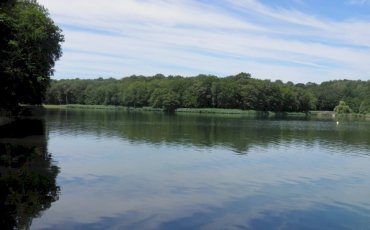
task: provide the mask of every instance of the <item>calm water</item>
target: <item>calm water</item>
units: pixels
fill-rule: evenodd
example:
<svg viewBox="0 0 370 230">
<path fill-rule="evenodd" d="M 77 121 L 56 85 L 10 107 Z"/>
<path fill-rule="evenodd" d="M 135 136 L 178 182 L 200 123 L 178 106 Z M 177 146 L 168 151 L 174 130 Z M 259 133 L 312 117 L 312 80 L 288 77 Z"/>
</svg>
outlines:
<svg viewBox="0 0 370 230">
<path fill-rule="evenodd" d="M 327 121 L 255 119 L 243 117 L 204 116 L 196 115 L 169 115 L 150 113 L 103 111 L 50 111 L 41 119 L 17 121 L 11 125 L 0 127 L 1 202 L 5 204 L 1 209 L 1 226 L 29 227 L 33 229 L 342 229 L 370 229 L 370 122 L 358 121 L 342 121 L 337 125 L 332 119 Z"/>
</svg>

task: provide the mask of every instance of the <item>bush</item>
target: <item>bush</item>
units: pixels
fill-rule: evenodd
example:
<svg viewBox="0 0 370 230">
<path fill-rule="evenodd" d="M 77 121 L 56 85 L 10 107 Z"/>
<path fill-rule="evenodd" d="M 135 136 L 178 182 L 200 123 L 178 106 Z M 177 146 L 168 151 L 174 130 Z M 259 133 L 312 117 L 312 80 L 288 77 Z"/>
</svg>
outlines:
<svg viewBox="0 0 370 230">
<path fill-rule="evenodd" d="M 339 114 L 345 114 L 352 113 L 352 109 L 343 101 L 340 101 L 339 104 L 340 105 L 338 105 L 334 108 L 334 112 L 338 113 Z"/>
</svg>

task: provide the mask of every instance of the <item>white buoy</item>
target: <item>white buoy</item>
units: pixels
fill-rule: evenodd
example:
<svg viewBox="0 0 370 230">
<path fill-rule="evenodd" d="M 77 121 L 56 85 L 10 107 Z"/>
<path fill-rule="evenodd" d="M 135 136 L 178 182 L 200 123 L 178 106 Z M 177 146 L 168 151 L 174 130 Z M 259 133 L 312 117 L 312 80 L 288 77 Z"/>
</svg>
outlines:
<svg viewBox="0 0 370 230">
<path fill-rule="evenodd" d="M 339 121 L 336 121 L 337 126 L 339 123 Z"/>
</svg>

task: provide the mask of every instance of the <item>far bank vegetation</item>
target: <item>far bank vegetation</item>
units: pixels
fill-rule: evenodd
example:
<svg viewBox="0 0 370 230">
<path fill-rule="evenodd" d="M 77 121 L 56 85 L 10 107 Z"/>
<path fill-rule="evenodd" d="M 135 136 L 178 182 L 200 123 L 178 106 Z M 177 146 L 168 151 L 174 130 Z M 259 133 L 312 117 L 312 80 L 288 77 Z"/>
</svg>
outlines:
<svg viewBox="0 0 370 230">
<path fill-rule="evenodd" d="M 325 111 L 333 111 L 336 106 L 343 107 L 343 103 L 339 104 L 342 100 L 354 113 L 370 113 L 370 81 L 339 80 L 320 83 L 295 84 L 290 82 L 263 80 L 252 78 L 250 74 L 242 73 L 230 77 L 221 78 L 211 75 L 201 75 L 194 77 L 170 76 L 166 77 L 160 74 L 151 77 L 139 76 L 133 76 L 120 79 L 97 79 L 83 80 L 79 79 L 61 80 L 53 80 L 46 94 L 45 104 L 63 105 L 68 104 L 121 106 L 139 108 L 147 107 L 160 108 L 166 111 L 173 111 L 179 108 L 214 108 L 282 112 L 307 112 L 312 110 Z"/>
</svg>

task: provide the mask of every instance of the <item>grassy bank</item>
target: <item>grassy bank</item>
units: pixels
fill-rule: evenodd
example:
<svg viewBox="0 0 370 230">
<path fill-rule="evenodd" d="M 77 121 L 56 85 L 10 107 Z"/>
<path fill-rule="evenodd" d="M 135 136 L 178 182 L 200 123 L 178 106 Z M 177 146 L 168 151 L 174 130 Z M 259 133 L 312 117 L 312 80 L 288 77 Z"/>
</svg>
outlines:
<svg viewBox="0 0 370 230">
<path fill-rule="evenodd" d="M 323 119 L 363 119 L 370 120 L 370 114 L 337 114 L 332 111 L 310 111 L 309 113 L 297 112 L 266 112 L 251 110 L 230 109 L 212 108 L 178 108 L 174 113 L 183 114 L 212 114 L 229 115 L 252 116 L 279 117 L 299 118 L 308 117 Z M 42 107 L 46 109 L 80 109 L 103 110 L 112 110 L 135 111 L 146 111 L 163 112 L 163 109 L 157 108 L 147 107 L 143 107 L 139 108 L 119 106 L 103 105 L 89 105 L 71 104 L 66 105 L 43 105 Z"/>
<path fill-rule="evenodd" d="M 105 110 L 118 110 L 149 111 L 154 111 L 163 112 L 164 110 L 159 108 L 145 107 L 136 108 L 132 107 L 117 106 L 103 105 L 90 105 L 70 104 L 65 105 L 43 105 L 44 108 L 49 109 L 82 109 Z M 271 113 L 267 112 L 260 112 L 252 110 L 227 109 L 211 108 L 179 108 L 174 111 L 177 113 L 188 113 L 219 114 L 233 114 L 250 115 L 254 116 L 255 115 L 266 114 L 267 116 Z"/>
<path fill-rule="evenodd" d="M 102 109 L 106 110 L 117 109 L 124 109 L 125 107 L 116 106 L 100 105 L 83 105 L 73 104 L 69 104 L 67 105 L 43 105 L 44 108 L 49 109 Z"/>
<path fill-rule="evenodd" d="M 46 109 L 83 109 L 102 110 L 125 110 L 130 111 L 128 110 L 143 111 L 156 111 L 161 112 L 164 110 L 159 108 L 145 107 L 138 108 L 130 107 L 119 106 L 105 105 L 88 105 L 72 104 L 68 104 L 66 105 L 41 105 Z"/>
<path fill-rule="evenodd" d="M 275 117 L 282 118 L 286 117 L 295 118 L 293 117 L 301 118 L 309 116 L 310 115 L 305 113 L 299 112 L 273 112 L 249 110 L 231 109 L 209 108 L 180 108 L 176 110 L 176 113 L 189 113 L 210 114 L 218 114 L 239 115 L 248 116 L 269 117 Z"/>
<path fill-rule="evenodd" d="M 280 117 L 306 117 L 308 114 L 295 112 L 291 113 L 283 113 L 267 112 L 251 110 L 230 109 L 214 108 L 179 108 L 175 110 L 175 113 L 184 114 L 188 113 L 191 114 L 213 114 L 236 115 L 251 116 Z M 43 105 L 44 108 L 49 109 L 81 109 L 104 110 L 112 110 L 135 111 L 148 111 L 163 112 L 163 109 L 158 108 L 146 107 L 139 108 L 119 106 L 101 105 L 89 105 L 71 104 L 66 105 Z"/>
<path fill-rule="evenodd" d="M 222 114 L 234 114 L 253 115 L 257 115 L 258 112 L 253 110 L 248 110 L 230 109 L 211 108 L 178 108 L 177 110 L 176 108 L 176 113 L 195 113 Z"/>
</svg>

